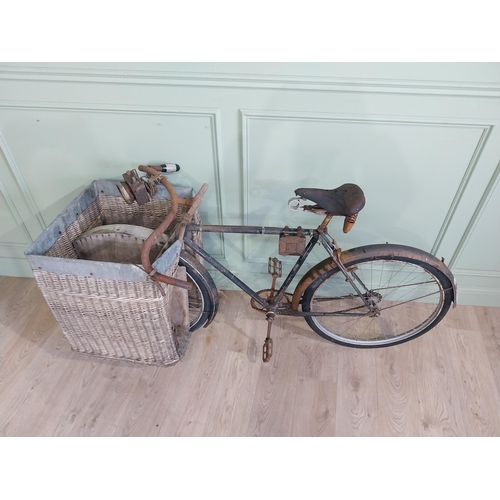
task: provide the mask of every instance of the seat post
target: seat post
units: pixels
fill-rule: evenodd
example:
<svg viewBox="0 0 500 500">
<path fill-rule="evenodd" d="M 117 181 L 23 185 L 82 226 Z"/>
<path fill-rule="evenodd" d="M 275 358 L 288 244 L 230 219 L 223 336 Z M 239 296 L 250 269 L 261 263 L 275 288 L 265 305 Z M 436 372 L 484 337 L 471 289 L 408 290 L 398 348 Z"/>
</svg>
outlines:
<svg viewBox="0 0 500 500">
<path fill-rule="evenodd" d="M 324 219 L 317 229 L 320 233 L 324 233 L 327 232 L 327 227 L 333 216 L 333 214 L 331 213 L 327 213 Z"/>
</svg>

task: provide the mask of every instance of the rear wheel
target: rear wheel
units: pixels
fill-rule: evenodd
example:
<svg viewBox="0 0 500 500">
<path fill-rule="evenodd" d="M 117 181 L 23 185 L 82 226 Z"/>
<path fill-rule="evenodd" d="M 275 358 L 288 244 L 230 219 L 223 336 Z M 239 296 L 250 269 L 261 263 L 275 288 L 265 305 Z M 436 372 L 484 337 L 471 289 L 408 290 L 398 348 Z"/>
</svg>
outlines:
<svg viewBox="0 0 500 500">
<path fill-rule="evenodd" d="M 380 255 L 360 258 L 344 263 L 351 277 L 372 307 L 371 311 L 362 298 L 357 294 L 341 271 L 325 261 L 325 270 L 304 292 L 302 303 L 302 311 L 318 313 L 318 316 L 305 316 L 306 321 L 313 330 L 327 340 L 350 347 L 371 348 L 391 346 L 408 341 L 421 335 L 436 326 L 446 314 L 450 306 L 453 295 L 452 283 L 446 275 L 430 263 L 434 258 L 420 260 L 410 252 L 406 255 L 400 251 L 394 253 L 389 244 Z"/>
<path fill-rule="evenodd" d="M 188 296 L 190 323 L 190 331 L 194 331 L 203 326 L 207 326 L 211 322 L 218 310 L 218 296 L 216 287 L 214 281 L 204 267 L 196 259 L 186 252 L 181 252 L 179 260 L 179 265 L 185 267 L 188 281 L 193 284 L 192 290 L 188 291 Z"/>
</svg>

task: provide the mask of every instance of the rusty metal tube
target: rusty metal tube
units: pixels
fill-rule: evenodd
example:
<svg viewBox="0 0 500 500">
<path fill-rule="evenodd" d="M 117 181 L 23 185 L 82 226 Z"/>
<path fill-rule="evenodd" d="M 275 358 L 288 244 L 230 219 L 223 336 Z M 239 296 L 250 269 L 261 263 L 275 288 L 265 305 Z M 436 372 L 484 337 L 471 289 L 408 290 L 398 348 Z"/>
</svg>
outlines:
<svg viewBox="0 0 500 500">
<path fill-rule="evenodd" d="M 192 286 L 188 282 L 164 275 L 158 272 L 151 274 L 154 270 L 150 261 L 150 251 L 152 246 L 156 241 L 166 230 L 171 224 L 174 219 L 178 209 L 179 204 L 177 194 L 174 188 L 164 176 L 160 176 L 159 180 L 166 189 L 170 195 L 171 203 L 171 207 L 169 212 L 163 221 L 145 241 L 141 251 L 141 262 L 146 272 L 151 275 L 152 280 L 153 279 L 169 285 L 177 286 L 184 289 L 190 290 Z M 149 166 L 141 165 L 137 168 L 150 176 L 156 176 L 160 173 L 154 168 Z"/>
</svg>

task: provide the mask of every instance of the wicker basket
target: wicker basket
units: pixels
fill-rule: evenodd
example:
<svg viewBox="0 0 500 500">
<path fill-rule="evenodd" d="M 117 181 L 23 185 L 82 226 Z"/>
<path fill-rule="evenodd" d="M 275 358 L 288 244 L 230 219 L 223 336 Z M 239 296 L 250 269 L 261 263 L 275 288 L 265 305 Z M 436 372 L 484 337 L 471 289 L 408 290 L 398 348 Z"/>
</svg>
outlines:
<svg viewBox="0 0 500 500">
<path fill-rule="evenodd" d="M 141 206 L 135 203 L 130 206 L 124 201 L 114 183 L 106 181 L 93 181 L 54 221 L 25 252 L 38 284 L 72 349 L 79 353 L 152 365 L 170 365 L 179 361 L 184 354 L 189 340 L 189 332 L 186 325 L 173 324 L 171 309 L 176 301 L 172 300 L 177 289 L 150 280 L 141 266 L 124 263 L 115 263 L 79 260 L 73 246 L 73 241 L 86 231 L 97 226 L 109 224 L 134 224 L 154 229 L 163 221 L 170 207 L 169 193 L 161 186 L 152 201 Z M 181 243 L 176 242 L 152 264 L 158 271 L 169 276 L 180 276 L 177 266 Z M 195 195 L 191 188 L 175 188 L 180 198 L 191 198 Z M 181 204 L 176 216 L 178 221 L 189 207 Z M 201 233 L 191 236 L 201 245 Z M 193 221 L 200 223 L 198 211 Z"/>
</svg>

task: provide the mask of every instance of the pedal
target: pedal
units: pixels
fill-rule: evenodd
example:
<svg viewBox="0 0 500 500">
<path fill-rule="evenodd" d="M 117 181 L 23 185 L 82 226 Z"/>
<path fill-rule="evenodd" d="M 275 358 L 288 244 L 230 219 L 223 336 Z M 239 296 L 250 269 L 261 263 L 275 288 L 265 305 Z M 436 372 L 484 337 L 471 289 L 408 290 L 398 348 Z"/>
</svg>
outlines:
<svg viewBox="0 0 500 500">
<path fill-rule="evenodd" d="M 273 351 L 273 340 L 270 338 L 266 338 L 263 347 L 263 362 L 269 362 L 271 359 Z"/>
<path fill-rule="evenodd" d="M 278 259 L 275 257 L 273 258 L 269 257 L 268 266 L 268 274 L 272 275 L 272 276 L 276 275 L 276 277 L 281 277 L 282 275 L 282 262 Z"/>
</svg>

